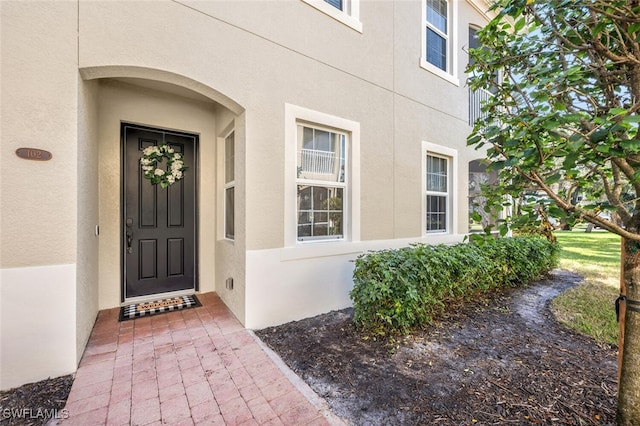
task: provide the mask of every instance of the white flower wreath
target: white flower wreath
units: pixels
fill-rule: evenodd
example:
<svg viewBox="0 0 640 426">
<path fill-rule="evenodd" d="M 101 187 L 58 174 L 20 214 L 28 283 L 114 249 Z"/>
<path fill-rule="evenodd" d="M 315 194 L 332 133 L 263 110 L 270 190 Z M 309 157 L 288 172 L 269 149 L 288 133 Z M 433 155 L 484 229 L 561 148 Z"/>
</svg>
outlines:
<svg viewBox="0 0 640 426">
<path fill-rule="evenodd" d="M 153 185 L 159 184 L 163 189 L 182 179 L 187 168 L 184 164 L 183 155 L 179 153 L 175 153 L 174 149 L 170 148 L 167 144 L 157 146 L 150 146 L 144 149 L 140 162 L 145 178 L 150 180 Z M 166 169 L 159 168 L 157 163 L 162 163 L 165 158 L 167 161 Z"/>
</svg>

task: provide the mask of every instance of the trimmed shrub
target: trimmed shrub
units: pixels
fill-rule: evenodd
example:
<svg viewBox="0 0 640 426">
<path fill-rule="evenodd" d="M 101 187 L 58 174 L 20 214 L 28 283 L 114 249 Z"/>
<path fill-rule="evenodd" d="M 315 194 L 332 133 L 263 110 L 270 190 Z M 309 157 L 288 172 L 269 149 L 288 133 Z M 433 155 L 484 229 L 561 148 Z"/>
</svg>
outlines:
<svg viewBox="0 0 640 426">
<path fill-rule="evenodd" d="M 553 269 L 558 263 L 559 246 L 542 238 L 530 236 L 487 240 L 481 245 L 466 243 L 433 246 L 421 244 L 399 249 L 370 252 L 359 256 L 355 261 L 354 287 L 350 293 L 354 308 L 354 320 L 358 326 L 382 334 L 393 331 L 406 332 L 410 329 L 431 322 L 434 315 L 441 312 L 447 303 L 470 298 L 497 288 L 512 287 L 528 283 Z"/>
</svg>

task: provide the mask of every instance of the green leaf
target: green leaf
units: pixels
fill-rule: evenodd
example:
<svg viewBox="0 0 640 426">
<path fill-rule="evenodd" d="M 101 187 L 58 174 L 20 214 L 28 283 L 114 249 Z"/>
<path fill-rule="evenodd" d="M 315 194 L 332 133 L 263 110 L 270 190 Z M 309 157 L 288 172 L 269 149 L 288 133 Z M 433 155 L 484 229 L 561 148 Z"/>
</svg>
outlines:
<svg viewBox="0 0 640 426">
<path fill-rule="evenodd" d="M 525 27 L 526 21 L 524 17 L 521 18 L 515 22 L 514 27 L 514 28 L 516 32 L 521 30 L 521 29 Z"/>
<path fill-rule="evenodd" d="M 578 170 L 571 168 L 565 171 L 565 175 L 567 179 L 576 179 L 579 174 L 580 174 L 579 170 Z"/>
<path fill-rule="evenodd" d="M 582 149 L 584 146 L 584 142 L 581 138 L 581 140 L 577 140 L 569 142 L 567 145 L 567 147 L 574 151 L 578 151 Z"/>
<path fill-rule="evenodd" d="M 568 154 L 565 158 L 563 162 L 563 166 L 566 170 L 570 170 L 574 168 L 576 163 L 576 162 L 580 156 L 580 153 L 574 152 Z"/>
<path fill-rule="evenodd" d="M 531 147 L 533 148 L 528 148 L 522 151 L 523 157 L 525 158 L 534 157 L 534 159 L 538 159 L 538 149 Z"/>
<path fill-rule="evenodd" d="M 537 92 L 533 97 L 536 102 L 545 102 L 549 100 L 549 96 L 548 93 L 544 92 Z"/>
<path fill-rule="evenodd" d="M 632 115 L 630 115 L 623 117 L 622 122 L 630 124 L 637 123 L 639 123 L 640 121 L 640 115 L 634 114 Z"/>
<path fill-rule="evenodd" d="M 573 113 L 569 114 L 566 114 L 562 116 L 562 118 L 563 122 L 567 123 L 578 122 L 585 117 L 581 114 L 577 113 Z"/>
<path fill-rule="evenodd" d="M 504 168 L 505 168 L 505 161 L 495 161 L 488 165 L 487 170 L 498 171 Z"/>
<path fill-rule="evenodd" d="M 549 130 L 555 129 L 559 127 L 560 125 L 560 123 L 555 120 L 546 120 L 542 125 L 543 128 Z"/>
<path fill-rule="evenodd" d="M 625 140 L 620 143 L 621 147 L 624 149 L 635 153 L 640 152 L 640 140 Z"/>
<path fill-rule="evenodd" d="M 480 135 L 476 134 L 474 135 L 470 135 L 470 136 L 467 141 L 468 146 L 469 145 L 473 145 L 481 141 L 482 139 L 482 137 Z"/>
<path fill-rule="evenodd" d="M 519 160 L 517 157 L 511 157 L 506 161 L 505 166 L 510 167 L 515 165 L 518 164 Z"/>
<path fill-rule="evenodd" d="M 557 183 L 559 180 L 560 182 L 561 177 L 560 173 L 556 173 L 545 179 L 545 184 L 550 185 Z"/>
<path fill-rule="evenodd" d="M 628 28 L 628 32 L 629 34 L 633 34 L 639 31 L 640 29 L 640 23 L 631 23 Z"/>
<path fill-rule="evenodd" d="M 606 21 L 601 21 L 593 27 L 592 33 L 593 37 L 597 37 L 606 27 L 607 23 Z"/>
<path fill-rule="evenodd" d="M 610 131 L 607 129 L 601 128 L 591 134 L 589 138 L 591 143 L 596 143 L 604 140 Z"/>
<path fill-rule="evenodd" d="M 549 213 L 552 217 L 559 218 L 563 218 L 566 216 L 566 212 L 557 206 L 555 205 L 550 205 L 549 208 Z"/>
<path fill-rule="evenodd" d="M 559 101 L 554 103 L 554 109 L 558 111 L 566 111 L 567 108 L 565 104 Z"/>
<path fill-rule="evenodd" d="M 482 217 L 479 212 L 478 212 L 474 210 L 471 214 L 471 219 L 476 222 L 480 222 L 482 221 Z"/>
</svg>

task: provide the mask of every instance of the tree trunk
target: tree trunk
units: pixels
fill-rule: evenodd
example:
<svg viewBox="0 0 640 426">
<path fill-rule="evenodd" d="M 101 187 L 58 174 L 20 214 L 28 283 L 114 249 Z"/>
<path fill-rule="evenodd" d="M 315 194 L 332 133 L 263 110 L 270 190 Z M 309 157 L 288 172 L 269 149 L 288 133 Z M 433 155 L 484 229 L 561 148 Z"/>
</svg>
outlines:
<svg viewBox="0 0 640 426">
<path fill-rule="evenodd" d="M 617 318 L 619 324 L 618 347 L 618 384 L 620 383 L 622 366 L 623 353 L 624 343 L 625 321 L 626 308 L 624 303 L 620 303 L 620 299 L 616 300 Z M 625 255 L 625 238 L 621 236 L 621 245 L 620 249 L 621 253 L 620 272 L 620 297 L 626 297 L 626 289 L 624 277 Z"/>
<path fill-rule="evenodd" d="M 624 283 L 626 288 L 624 344 L 622 351 L 622 366 L 620 372 L 619 392 L 616 423 L 620 426 L 640 426 L 640 311 L 640 273 L 640 243 L 625 239 L 624 247 L 623 266 Z"/>
</svg>

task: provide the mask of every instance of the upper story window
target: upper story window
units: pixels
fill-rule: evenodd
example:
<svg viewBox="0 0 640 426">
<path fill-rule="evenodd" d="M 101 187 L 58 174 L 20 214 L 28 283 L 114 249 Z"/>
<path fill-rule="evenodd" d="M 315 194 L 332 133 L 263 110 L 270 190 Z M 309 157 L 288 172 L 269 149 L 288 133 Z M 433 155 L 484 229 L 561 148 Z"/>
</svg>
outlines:
<svg viewBox="0 0 640 426">
<path fill-rule="evenodd" d="M 341 11 L 346 12 L 344 13 L 349 13 L 349 7 L 350 1 L 348 0 L 323 0 L 327 3 Z"/>
<path fill-rule="evenodd" d="M 359 32 L 363 31 L 359 16 L 359 12 L 360 0 L 301 0 L 304 2 L 312 6 L 326 14 Z"/>
<path fill-rule="evenodd" d="M 453 233 L 454 215 L 455 211 L 453 194 L 454 184 L 453 180 L 455 175 L 454 170 L 456 158 L 456 150 L 427 143 L 423 143 L 424 179 L 423 183 L 424 193 L 423 206 L 424 216 L 424 230 L 425 234 L 438 233 Z"/>
<path fill-rule="evenodd" d="M 427 62 L 446 72 L 448 65 L 448 31 L 447 27 L 448 15 L 448 3 L 444 0 L 427 0 L 426 9 L 427 7 L 426 32 L 426 50 Z"/>
<path fill-rule="evenodd" d="M 423 0 L 423 32 L 421 66 L 426 69 L 454 84 L 460 85 L 456 75 L 457 60 L 454 49 L 456 43 L 455 36 L 457 13 L 457 2 L 444 0 Z"/>
<path fill-rule="evenodd" d="M 468 29 L 468 49 L 475 49 L 479 47 L 480 46 L 478 34 L 479 29 L 476 28 L 471 26 Z M 469 64 L 473 64 L 474 62 L 473 58 L 469 57 Z"/>
<path fill-rule="evenodd" d="M 360 232 L 359 217 L 360 212 L 359 193 L 359 123 L 296 106 L 287 104 L 285 109 L 286 113 L 286 183 L 287 187 L 285 195 L 285 244 L 289 246 L 321 241 L 358 241 Z"/>
</svg>

